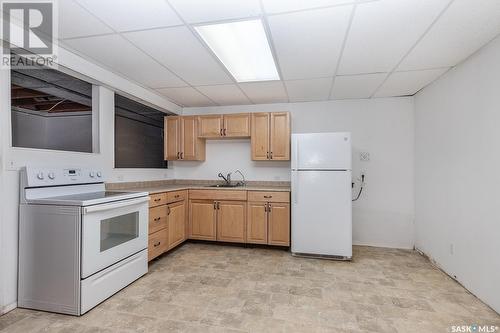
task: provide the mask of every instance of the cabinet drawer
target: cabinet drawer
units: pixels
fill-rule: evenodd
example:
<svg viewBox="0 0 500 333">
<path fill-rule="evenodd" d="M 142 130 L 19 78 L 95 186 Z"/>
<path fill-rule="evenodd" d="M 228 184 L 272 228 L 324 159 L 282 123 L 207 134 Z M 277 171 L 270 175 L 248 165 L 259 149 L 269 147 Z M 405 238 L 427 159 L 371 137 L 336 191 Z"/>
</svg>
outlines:
<svg viewBox="0 0 500 333">
<path fill-rule="evenodd" d="M 149 206 L 149 207 L 153 207 L 166 204 L 167 202 L 167 194 L 165 193 L 158 193 L 160 194 L 156 194 L 150 195 Z"/>
<path fill-rule="evenodd" d="M 167 215 L 168 207 L 165 205 L 160 206 L 154 207 L 149 209 L 149 234 L 155 233 L 156 232 L 167 227 Z"/>
<path fill-rule="evenodd" d="M 247 191 L 243 190 L 189 190 L 189 199 L 210 200 L 232 200 L 247 201 Z"/>
<path fill-rule="evenodd" d="M 148 261 L 153 259 L 165 252 L 168 248 L 168 228 L 166 228 L 149 235 L 148 246 Z"/>
<path fill-rule="evenodd" d="M 248 191 L 248 201 L 259 202 L 281 202 L 286 203 L 290 202 L 290 192 L 267 192 L 261 191 Z"/>
<path fill-rule="evenodd" d="M 178 201 L 185 200 L 187 197 L 187 191 L 183 190 L 181 191 L 168 192 L 166 193 L 167 199 L 167 203 L 177 202 Z"/>
</svg>

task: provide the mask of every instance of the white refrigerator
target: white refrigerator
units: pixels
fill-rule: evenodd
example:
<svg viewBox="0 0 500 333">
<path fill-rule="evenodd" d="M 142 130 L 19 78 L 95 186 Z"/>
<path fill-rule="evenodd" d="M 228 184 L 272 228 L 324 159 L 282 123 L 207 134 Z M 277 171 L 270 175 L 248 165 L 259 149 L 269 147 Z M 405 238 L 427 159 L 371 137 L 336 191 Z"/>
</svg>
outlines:
<svg viewBox="0 0 500 333">
<path fill-rule="evenodd" d="M 292 135 L 292 207 L 291 250 L 293 255 L 348 260 L 352 258 L 352 183 L 351 138 L 350 133 L 304 133 Z"/>
</svg>

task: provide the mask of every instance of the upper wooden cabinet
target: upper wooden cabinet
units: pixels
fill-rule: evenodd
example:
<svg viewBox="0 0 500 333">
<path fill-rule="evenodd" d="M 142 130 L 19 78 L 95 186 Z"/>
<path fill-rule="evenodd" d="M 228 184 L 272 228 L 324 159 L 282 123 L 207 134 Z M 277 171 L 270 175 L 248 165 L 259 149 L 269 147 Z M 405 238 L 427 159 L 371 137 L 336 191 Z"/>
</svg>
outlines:
<svg viewBox="0 0 500 333">
<path fill-rule="evenodd" d="M 224 137 L 241 138 L 250 136 L 250 115 L 246 113 L 242 114 L 232 114 L 224 115 L 224 124 L 223 133 Z"/>
<path fill-rule="evenodd" d="M 290 116 L 288 112 L 276 112 L 272 113 L 253 113 L 251 117 L 251 134 L 252 160 L 290 160 Z"/>
<path fill-rule="evenodd" d="M 198 136 L 202 138 L 221 138 L 223 134 L 223 115 L 206 115 L 204 116 L 198 116 L 198 120 L 199 128 Z"/>
<path fill-rule="evenodd" d="M 198 116 L 199 130 L 198 134 L 200 138 L 242 138 L 250 136 L 250 116 L 247 112 L 242 114 L 212 115 Z"/>
<path fill-rule="evenodd" d="M 198 138 L 198 122 L 196 116 L 170 116 L 165 118 L 164 129 L 165 133 L 164 138 L 165 160 L 205 160 L 205 143 L 203 139 Z"/>
</svg>

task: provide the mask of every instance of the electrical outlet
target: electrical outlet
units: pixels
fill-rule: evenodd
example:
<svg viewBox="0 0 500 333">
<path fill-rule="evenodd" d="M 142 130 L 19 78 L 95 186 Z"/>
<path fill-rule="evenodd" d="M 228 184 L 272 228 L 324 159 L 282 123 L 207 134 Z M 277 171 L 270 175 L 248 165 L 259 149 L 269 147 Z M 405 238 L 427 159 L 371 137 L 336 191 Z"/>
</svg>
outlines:
<svg viewBox="0 0 500 333">
<path fill-rule="evenodd" d="M 359 153 L 360 161 L 366 162 L 370 161 L 370 153 L 368 152 L 361 152 Z"/>
</svg>

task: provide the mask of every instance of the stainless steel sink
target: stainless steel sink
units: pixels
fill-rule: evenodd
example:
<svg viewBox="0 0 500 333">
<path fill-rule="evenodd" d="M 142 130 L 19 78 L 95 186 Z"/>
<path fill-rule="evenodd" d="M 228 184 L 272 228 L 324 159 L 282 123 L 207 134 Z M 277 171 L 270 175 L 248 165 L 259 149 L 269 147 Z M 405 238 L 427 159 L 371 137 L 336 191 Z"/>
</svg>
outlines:
<svg viewBox="0 0 500 333">
<path fill-rule="evenodd" d="M 213 185 L 209 185 L 206 187 L 223 188 L 232 188 L 239 187 L 242 185 L 238 184 L 217 184 Z"/>
</svg>

